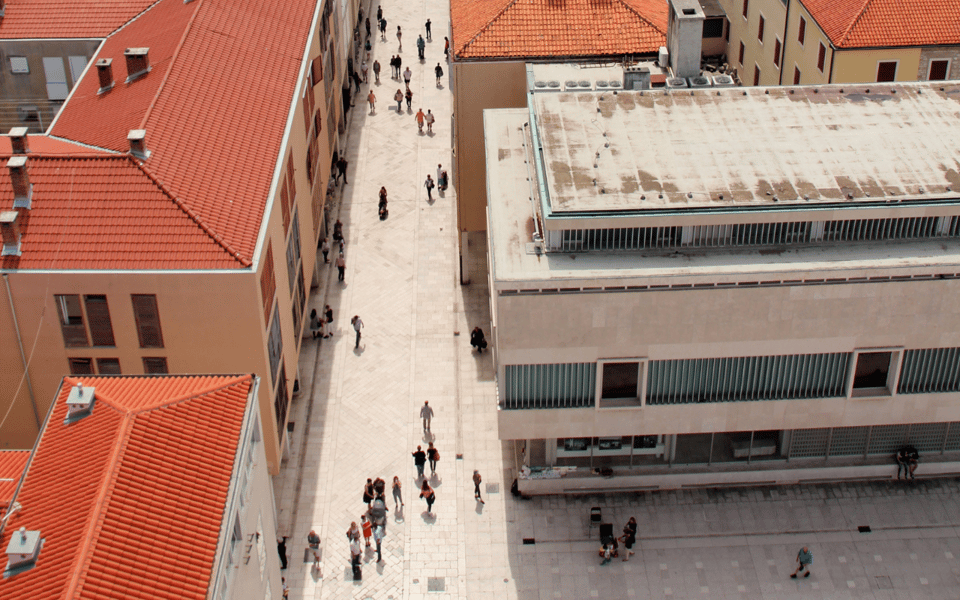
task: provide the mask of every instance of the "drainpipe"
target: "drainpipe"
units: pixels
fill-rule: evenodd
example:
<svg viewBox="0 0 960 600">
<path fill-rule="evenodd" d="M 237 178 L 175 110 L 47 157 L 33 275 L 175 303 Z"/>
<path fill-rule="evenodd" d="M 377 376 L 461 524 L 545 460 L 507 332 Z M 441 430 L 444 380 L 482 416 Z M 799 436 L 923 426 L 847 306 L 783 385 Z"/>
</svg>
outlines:
<svg viewBox="0 0 960 600">
<path fill-rule="evenodd" d="M 836 50 L 835 46 L 831 42 L 830 46 L 831 50 L 831 54 L 830 58 L 831 62 L 829 74 L 828 84 L 833 84 L 833 77 L 835 58 L 835 54 Z"/>
<path fill-rule="evenodd" d="M 784 62 L 786 48 L 788 40 L 787 36 L 789 21 L 791 4 L 790 0 L 787 0 L 785 21 L 782 40 L 781 55 L 779 58 L 780 66 L 780 71 L 778 85 L 783 85 L 783 73 L 786 66 Z"/>
<path fill-rule="evenodd" d="M 27 384 L 32 407 L 38 431 L 40 430 L 40 421 L 37 406 L 30 376 L 28 370 L 28 365 L 24 350 L 17 317 L 15 310 L 8 274 L 4 272 L 3 277 L 6 287 L 14 326 L 24 370 L 24 374 Z"/>
</svg>

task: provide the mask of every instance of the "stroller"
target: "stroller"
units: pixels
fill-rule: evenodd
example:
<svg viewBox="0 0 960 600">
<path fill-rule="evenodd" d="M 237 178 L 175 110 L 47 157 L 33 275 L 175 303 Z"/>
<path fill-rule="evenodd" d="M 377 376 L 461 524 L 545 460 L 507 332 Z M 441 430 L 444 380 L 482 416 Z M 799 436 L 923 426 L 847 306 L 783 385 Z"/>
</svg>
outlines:
<svg viewBox="0 0 960 600">
<path fill-rule="evenodd" d="M 385 528 L 386 522 L 386 517 L 387 509 L 384 501 L 381 496 L 374 501 L 370 510 L 370 520 L 373 527 L 382 526 Z"/>
</svg>

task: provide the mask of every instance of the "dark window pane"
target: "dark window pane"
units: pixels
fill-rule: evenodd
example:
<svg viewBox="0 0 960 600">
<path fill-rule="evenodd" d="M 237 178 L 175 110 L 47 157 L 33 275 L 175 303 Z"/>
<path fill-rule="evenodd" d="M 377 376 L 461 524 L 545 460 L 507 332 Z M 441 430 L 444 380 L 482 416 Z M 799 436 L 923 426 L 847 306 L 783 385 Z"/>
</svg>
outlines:
<svg viewBox="0 0 960 600">
<path fill-rule="evenodd" d="M 63 335 L 66 347 L 79 347 L 88 345 L 88 341 L 79 295 L 56 295 L 55 297 Z"/>
<path fill-rule="evenodd" d="M 118 358 L 97 358 L 97 367 L 100 375 L 121 375 L 120 363 Z"/>
<path fill-rule="evenodd" d="M 878 69 L 877 82 L 891 82 L 895 81 L 897 66 L 896 62 L 891 61 L 889 62 L 883 62 L 879 63 Z"/>
<path fill-rule="evenodd" d="M 949 62 L 948 60 L 933 60 L 930 64 L 929 80 L 934 81 L 947 79 L 947 73 Z"/>
<path fill-rule="evenodd" d="M 272 380 L 273 384 L 276 385 L 278 370 L 280 366 L 282 353 L 282 339 L 280 323 L 279 308 L 275 307 L 268 340 L 268 348 L 271 372 Z"/>
<path fill-rule="evenodd" d="M 825 59 L 826 49 L 822 42 L 819 46 L 819 52 L 818 56 L 817 67 L 820 72 L 824 72 L 825 63 Z"/>
<path fill-rule="evenodd" d="M 272 253 L 272 243 L 268 243 L 267 251 L 266 252 L 260 281 L 263 304 L 264 304 L 264 321 L 268 323 L 275 293 L 275 278 L 274 265 Z"/>
<path fill-rule="evenodd" d="M 280 374 L 280 378 L 276 393 L 275 402 L 275 411 L 277 422 L 278 440 L 282 440 L 286 423 L 289 400 L 286 382 L 285 367 L 281 367 Z"/>
<path fill-rule="evenodd" d="M 636 398 L 638 393 L 638 383 L 639 365 L 635 362 L 627 363 L 603 363 L 603 377 L 602 398 Z"/>
<path fill-rule="evenodd" d="M 881 388 L 886 386 L 892 353 L 888 352 L 872 352 L 858 354 L 855 376 L 853 385 L 854 389 L 869 388 Z"/>
<path fill-rule="evenodd" d="M 156 299 L 156 295 L 139 295 L 135 294 L 131 296 L 137 329 L 141 348 L 164 348 Z"/>
<path fill-rule="evenodd" d="M 723 36 L 724 28 L 724 17 L 716 17 L 714 18 L 708 18 L 704 20 L 702 38 L 719 38 Z"/>
<path fill-rule="evenodd" d="M 167 360 L 165 357 L 143 357 L 142 360 L 145 374 L 168 374 Z"/>
<path fill-rule="evenodd" d="M 799 23 L 798 38 L 799 43 L 803 46 L 805 39 L 805 31 L 806 21 L 802 16 Z"/>
<path fill-rule="evenodd" d="M 107 300 L 104 295 L 88 295 L 84 297 L 92 342 L 93 346 L 115 346 L 114 338 Z"/>
<path fill-rule="evenodd" d="M 69 361 L 71 375 L 94 375 L 92 358 L 70 358 Z"/>
</svg>

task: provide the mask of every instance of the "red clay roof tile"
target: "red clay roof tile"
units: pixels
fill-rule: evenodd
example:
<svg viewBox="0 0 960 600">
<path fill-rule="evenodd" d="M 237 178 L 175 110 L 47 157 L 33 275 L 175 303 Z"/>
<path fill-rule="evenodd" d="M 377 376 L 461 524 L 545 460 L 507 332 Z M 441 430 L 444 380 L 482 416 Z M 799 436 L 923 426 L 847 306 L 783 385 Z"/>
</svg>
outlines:
<svg viewBox="0 0 960 600">
<path fill-rule="evenodd" d="M 37 38 L 97 38 L 104 37 L 129 21 L 153 4 L 157 0 L 7 0 L 4 15 L 0 23 L 0 39 Z"/>
<path fill-rule="evenodd" d="M 0 452 L 0 509 L 7 507 L 20 480 L 25 466 L 30 454 L 30 450 L 4 450 Z"/>
<path fill-rule="evenodd" d="M 453 0 L 451 4 L 452 46 L 457 59 L 577 57 L 616 56 L 655 53 L 666 41 L 667 19 L 667 4 L 665 0 Z"/>
<path fill-rule="evenodd" d="M 252 376 L 164 376 L 160 377 L 66 377 L 16 499 L 24 507 L 10 519 L 1 543 L 6 544 L 11 532 L 23 526 L 30 530 L 40 530 L 45 542 L 35 568 L 0 581 L 0 598 L 66 598 L 201 599 L 206 598 L 245 411 L 253 380 Z M 96 401 L 91 415 L 64 425 L 66 396 L 77 381 L 96 389 Z"/>
<path fill-rule="evenodd" d="M 800 0 L 836 48 L 899 47 L 960 44 L 960 0 L 839 0 Z"/>
</svg>

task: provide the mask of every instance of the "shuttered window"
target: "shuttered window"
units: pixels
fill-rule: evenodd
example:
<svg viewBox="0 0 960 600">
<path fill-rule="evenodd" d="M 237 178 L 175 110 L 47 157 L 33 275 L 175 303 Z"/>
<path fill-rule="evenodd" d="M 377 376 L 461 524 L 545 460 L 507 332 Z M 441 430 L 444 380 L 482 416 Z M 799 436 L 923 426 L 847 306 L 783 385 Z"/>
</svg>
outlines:
<svg viewBox="0 0 960 600">
<path fill-rule="evenodd" d="M 70 347 L 83 347 L 88 345 L 88 339 L 79 295 L 56 295 L 55 298 L 65 346 Z"/>
<path fill-rule="evenodd" d="M 106 296 L 102 295 L 88 295 L 84 297 L 86 310 L 92 342 L 93 346 L 115 346 L 113 331 Z"/>
<path fill-rule="evenodd" d="M 131 295 L 136 325 L 138 332 L 140 348 L 164 348 L 157 303 L 155 295 L 146 295 L 134 294 Z"/>
<path fill-rule="evenodd" d="M 532 409 L 593 407 L 595 403 L 597 363 L 577 363 L 571 364 L 516 365 L 506 365 L 505 370 L 505 380 L 503 405 L 504 409 Z"/>
<path fill-rule="evenodd" d="M 280 380 L 277 388 L 274 407 L 277 420 L 278 441 L 282 441 L 284 432 L 286 425 L 287 414 L 289 405 L 289 399 L 288 390 L 286 382 L 285 367 L 281 367 L 280 376 Z"/>
<path fill-rule="evenodd" d="M 97 367 L 100 375 L 120 375 L 121 373 L 120 363 L 118 358 L 97 358 Z"/>
<path fill-rule="evenodd" d="M 92 358 L 69 358 L 70 375 L 94 375 L 93 363 Z"/>
<path fill-rule="evenodd" d="M 928 393 L 943 393 L 960 391 L 960 348 L 917 349 L 905 351 L 898 386 L 898 393 L 905 394 Z"/>
<path fill-rule="evenodd" d="M 268 350 L 270 363 L 272 382 L 276 385 L 278 370 L 280 366 L 282 354 L 282 338 L 279 312 L 279 308 L 275 307 L 268 340 Z"/>
<path fill-rule="evenodd" d="M 164 357 L 143 357 L 144 374 L 167 374 L 168 372 L 167 359 Z"/>
</svg>

